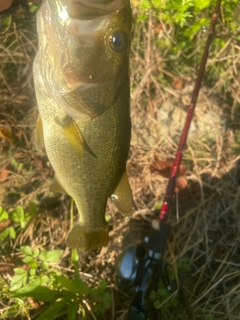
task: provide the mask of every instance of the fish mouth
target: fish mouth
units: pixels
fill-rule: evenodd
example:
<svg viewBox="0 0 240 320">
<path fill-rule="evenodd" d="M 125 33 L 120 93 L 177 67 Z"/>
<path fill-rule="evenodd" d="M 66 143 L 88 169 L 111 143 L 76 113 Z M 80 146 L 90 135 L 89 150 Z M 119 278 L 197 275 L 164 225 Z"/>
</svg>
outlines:
<svg viewBox="0 0 240 320">
<path fill-rule="evenodd" d="M 108 24 L 112 17 L 115 13 L 120 11 L 125 8 L 128 4 L 128 0 L 56 0 L 52 1 L 48 1 L 49 6 L 51 11 L 51 18 L 54 22 L 55 27 L 58 31 L 58 34 L 65 34 L 66 30 L 70 34 L 77 35 L 82 42 L 82 44 L 88 44 L 94 42 L 96 38 L 98 38 L 100 33 L 107 28 Z"/>
<path fill-rule="evenodd" d="M 90 19 L 94 19 L 100 16 L 108 15 L 109 14 L 120 10 L 126 5 L 126 1 L 124 0 L 63 0 L 63 2 L 66 7 L 69 14 L 70 18 L 86 20 Z"/>
</svg>

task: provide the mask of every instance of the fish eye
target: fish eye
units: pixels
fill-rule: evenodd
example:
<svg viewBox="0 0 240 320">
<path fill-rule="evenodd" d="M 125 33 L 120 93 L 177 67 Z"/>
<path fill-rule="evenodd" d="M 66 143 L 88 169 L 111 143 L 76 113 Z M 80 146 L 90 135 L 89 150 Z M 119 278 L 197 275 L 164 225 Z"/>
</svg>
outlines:
<svg viewBox="0 0 240 320">
<path fill-rule="evenodd" d="M 127 44 L 127 39 L 126 35 L 122 32 L 118 31 L 116 31 L 110 36 L 109 41 L 111 49 L 117 53 L 125 53 L 128 47 Z"/>
</svg>

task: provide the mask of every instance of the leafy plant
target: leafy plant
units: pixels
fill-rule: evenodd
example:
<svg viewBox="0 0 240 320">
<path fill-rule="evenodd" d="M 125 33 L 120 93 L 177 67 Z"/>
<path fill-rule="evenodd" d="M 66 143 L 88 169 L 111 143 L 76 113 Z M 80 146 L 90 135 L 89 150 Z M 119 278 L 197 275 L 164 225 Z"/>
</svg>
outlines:
<svg viewBox="0 0 240 320">
<path fill-rule="evenodd" d="M 27 224 L 32 218 L 36 213 L 37 207 L 35 203 L 31 202 L 30 202 L 28 212 L 24 211 L 23 207 L 19 206 L 18 205 L 15 211 L 14 211 L 10 214 L 5 211 L 3 207 L 0 207 L 0 222 L 3 226 L 7 221 L 7 224 L 11 226 L 3 227 L 4 230 L 0 233 L 0 239 L 4 239 L 8 237 L 8 236 L 13 239 L 17 238 L 16 237 L 16 234 L 25 228 Z"/>
<path fill-rule="evenodd" d="M 174 272 L 172 267 L 168 265 L 165 266 L 168 280 L 168 283 L 166 283 L 166 279 L 163 279 L 163 281 L 159 281 L 157 285 L 157 288 L 151 292 L 150 299 L 152 302 L 155 309 L 159 309 L 163 312 L 170 308 L 171 307 L 175 309 L 179 307 L 180 303 L 179 298 L 177 294 L 177 289 L 181 290 L 179 289 L 177 285 L 177 280 Z M 177 264 L 177 265 L 179 272 L 179 279 L 181 278 L 181 274 L 185 272 L 187 272 L 191 270 L 188 259 L 186 258 L 185 258 L 180 260 Z M 186 286 L 186 284 L 183 285 Z M 181 288 L 181 283 L 180 286 Z"/>
<path fill-rule="evenodd" d="M 136 29 L 136 35 L 141 34 L 143 38 L 151 38 L 152 48 L 151 47 L 152 55 L 158 51 L 164 62 L 160 67 L 175 75 L 184 73 L 192 75 L 193 69 L 198 68 L 207 36 L 207 32 L 216 2 L 215 0 L 206 0 L 202 1 L 192 0 L 141 0 L 136 0 L 132 2 L 136 9 L 137 20 Z M 210 57 L 212 60 L 208 67 L 205 77 L 205 81 L 211 84 L 219 80 L 219 74 L 223 76 L 224 81 L 221 82 L 221 88 L 226 91 L 234 81 L 233 76 L 226 77 L 225 73 L 228 73 L 229 67 L 226 63 L 222 64 L 219 52 L 223 52 L 224 56 L 231 53 L 231 43 L 236 43 L 240 38 L 240 29 L 238 21 L 238 17 L 240 12 L 240 4 L 238 0 L 223 0 L 221 6 L 220 23 L 216 25 L 215 39 L 211 49 Z M 138 45 L 138 55 L 143 56 L 149 52 L 143 44 L 147 43 L 146 39 L 135 38 L 142 43 Z M 169 77 L 156 71 L 155 78 L 163 84 L 166 82 L 169 83 Z M 147 32 L 149 23 L 150 22 L 152 26 L 151 34 Z M 157 60 L 153 64 L 158 64 L 160 60 Z M 157 54 L 156 59 L 159 55 Z"/>
<path fill-rule="evenodd" d="M 155 201 L 154 208 L 154 210 L 160 210 L 162 206 L 162 203 L 158 201 Z"/>
<path fill-rule="evenodd" d="M 5 230 L 0 233 L 0 239 L 4 239 L 9 236 L 13 239 L 15 239 L 16 235 L 16 233 L 13 227 L 8 227 L 8 225 L 12 222 L 9 219 L 9 214 L 5 211 L 3 207 L 0 207 L 0 223 L 2 227 L 3 228 L 0 228 Z M 5 227 L 6 225 L 6 229 Z"/>
<path fill-rule="evenodd" d="M 49 263 L 56 263 L 59 259 L 62 254 L 62 250 L 56 250 L 48 251 L 44 250 L 40 252 L 39 248 L 33 249 L 29 246 L 21 246 L 21 251 L 25 256 L 22 261 L 29 267 L 25 269 L 19 268 L 15 268 L 14 271 L 16 275 L 12 278 L 12 281 L 10 287 L 10 291 L 14 291 L 18 290 L 24 286 L 24 290 L 31 288 L 35 288 L 37 286 L 45 284 L 51 286 L 52 283 L 57 275 L 61 275 L 61 272 L 54 268 L 50 268 Z"/>
<path fill-rule="evenodd" d="M 40 3 L 28 2 L 29 9 L 32 14 L 35 14 L 38 10 L 41 4 L 42 3 L 38 2 Z"/>
<path fill-rule="evenodd" d="M 175 308 L 177 307 L 179 303 L 178 298 L 176 292 L 173 292 L 171 287 L 170 284 L 166 286 L 161 280 L 157 285 L 157 288 L 151 292 L 150 296 L 150 300 L 151 300 L 155 309 L 157 309 L 161 308 L 161 311 L 165 311 L 171 306 Z M 170 277 L 171 281 L 173 280 L 173 273 Z"/>
<path fill-rule="evenodd" d="M 13 158 L 11 161 L 11 165 L 14 170 L 18 173 L 20 173 L 23 167 L 23 163 L 21 163 L 17 161 Z"/>
<path fill-rule="evenodd" d="M 69 277 L 60 270 L 57 266 L 63 252 L 62 250 L 54 250 L 48 251 L 37 248 L 33 249 L 29 246 L 22 246 L 20 249 L 23 256 L 24 267 L 20 268 L 15 268 L 11 283 L 9 289 L 10 298 L 15 300 L 14 305 L 4 313 L 0 319 L 6 319 L 6 316 L 15 312 L 29 315 L 29 309 L 31 309 L 28 298 L 30 298 L 47 304 L 47 308 L 38 316 L 37 320 L 50 320 L 58 318 L 60 316 L 66 316 L 70 320 L 75 320 L 79 312 L 84 318 L 87 312 L 87 307 L 90 305 L 95 314 L 101 314 L 111 307 L 111 295 L 107 290 L 107 282 L 104 280 L 100 281 L 98 288 L 92 288 L 85 283 L 80 279 L 78 271 L 78 264 L 75 264 L 75 272 L 74 277 Z M 77 262 L 78 256 L 74 249 L 71 260 Z"/>
</svg>

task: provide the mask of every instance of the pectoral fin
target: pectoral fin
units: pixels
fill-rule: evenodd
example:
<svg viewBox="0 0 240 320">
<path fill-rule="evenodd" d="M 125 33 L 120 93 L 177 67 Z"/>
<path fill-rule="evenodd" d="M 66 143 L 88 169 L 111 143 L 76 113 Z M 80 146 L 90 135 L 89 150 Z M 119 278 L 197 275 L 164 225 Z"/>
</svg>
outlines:
<svg viewBox="0 0 240 320">
<path fill-rule="evenodd" d="M 35 139 L 35 146 L 37 150 L 45 149 L 44 148 L 44 144 L 43 127 L 41 117 L 39 114 L 37 120 L 36 124 Z"/>
<path fill-rule="evenodd" d="M 112 193 L 111 199 L 121 213 L 127 216 L 133 214 L 134 210 L 134 206 L 132 192 L 129 183 L 127 175 L 126 170 L 125 170 L 116 189 L 113 194 Z"/>
<path fill-rule="evenodd" d="M 49 188 L 50 191 L 53 192 L 67 194 L 66 190 L 64 189 L 58 180 L 56 176 L 54 176 L 53 181 Z"/>
<path fill-rule="evenodd" d="M 81 131 L 74 120 L 68 116 L 64 119 L 65 120 L 61 122 L 57 119 L 56 118 L 56 122 L 60 125 L 64 132 L 64 133 L 68 140 L 71 146 L 81 161 L 82 157 L 82 150 L 83 148 L 96 158 L 95 154 L 93 153 L 85 141 Z"/>
</svg>

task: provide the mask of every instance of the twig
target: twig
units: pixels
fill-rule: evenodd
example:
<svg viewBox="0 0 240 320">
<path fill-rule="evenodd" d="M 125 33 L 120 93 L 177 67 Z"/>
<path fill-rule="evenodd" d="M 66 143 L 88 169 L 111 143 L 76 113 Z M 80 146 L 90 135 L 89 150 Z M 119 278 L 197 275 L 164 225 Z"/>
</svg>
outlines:
<svg viewBox="0 0 240 320">
<path fill-rule="evenodd" d="M 222 282 L 225 278 L 229 276 L 229 274 L 227 275 L 226 273 L 225 276 L 224 274 L 222 278 L 221 278 L 212 286 L 200 297 L 195 301 L 194 302 L 191 306 L 192 307 L 197 304 L 198 304 L 198 302 L 202 300 L 207 294 Z M 233 275 L 237 274 L 237 272 L 233 272 L 233 273 L 230 274 Z"/>
<path fill-rule="evenodd" d="M 88 302 L 84 299 L 82 301 L 86 306 L 91 315 L 94 320 L 98 320 L 97 319 L 94 314 Z"/>
<path fill-rule="evenodd" d="M 111 287 L 112 302 L 112 320 L 114 320 L 115 307 L 114 300 L 114 291 L 112 286 Z"/>
</svg>

